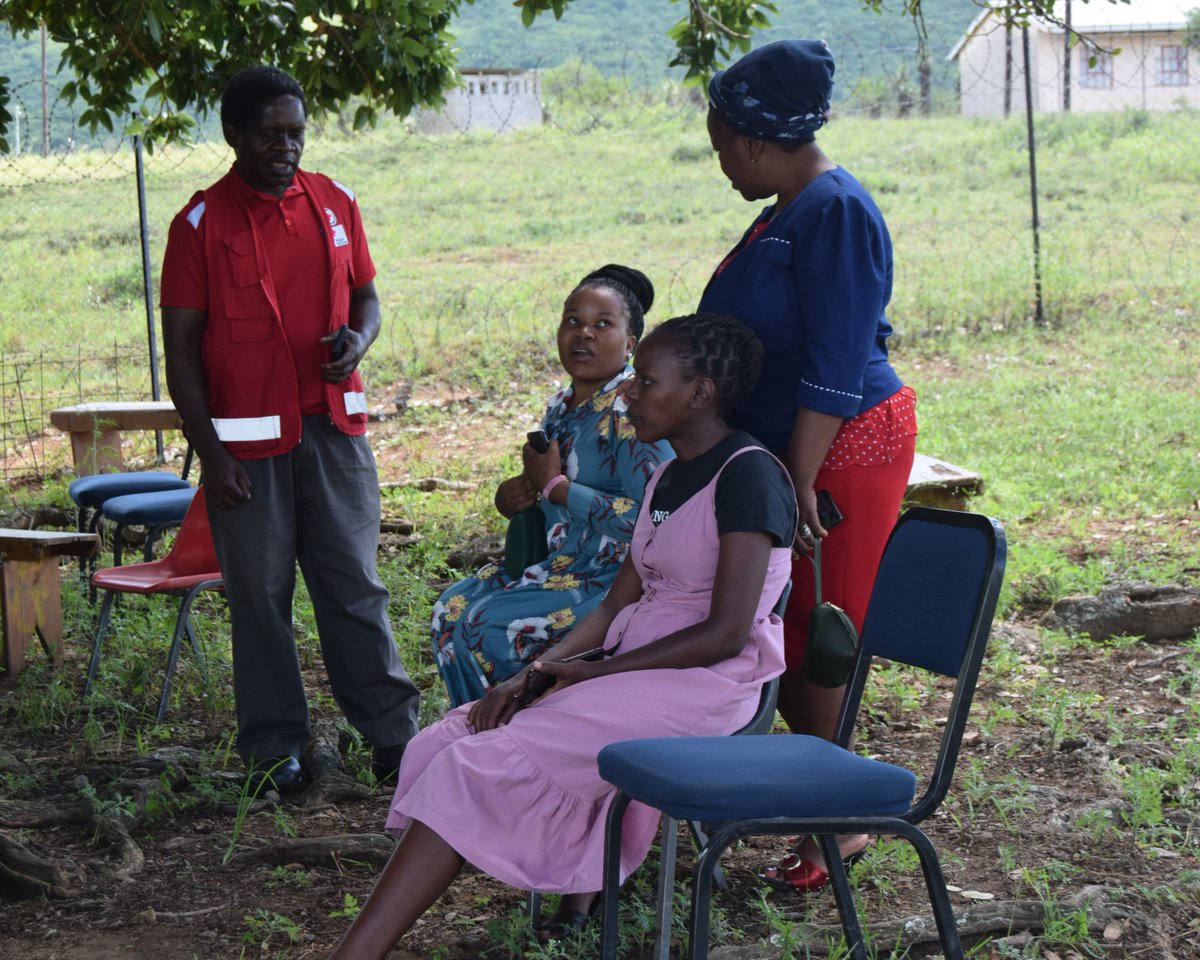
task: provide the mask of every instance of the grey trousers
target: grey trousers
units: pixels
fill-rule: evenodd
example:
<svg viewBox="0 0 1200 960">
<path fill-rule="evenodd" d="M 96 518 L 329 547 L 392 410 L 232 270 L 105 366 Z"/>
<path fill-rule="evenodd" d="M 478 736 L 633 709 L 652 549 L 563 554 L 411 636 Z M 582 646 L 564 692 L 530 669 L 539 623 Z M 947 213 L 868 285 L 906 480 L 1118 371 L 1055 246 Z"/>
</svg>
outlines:
<svg viewBox="0 0 1200 960">
<path fill-rule="evenodd" d="M 374 459 L 365 436 L 344 436 L 326 416 L 305 416 L 301 443 L 285 455 L 242 462 L 252 484 L 251 499 L 227 511 L 207 506 L 231 616 L 234 683 L 238 727 L 237 750 L 245 760 L 301 754 L 310 737 L 310 720 L 293 630 L 292 608 L 297 562 L 311 598 L 325 667 L 336 699 L 345 716 L 375 747 L 387 747 L 406 742 L 417 733 L 419 694 L 400 662 L 388 617 L 389 594 L 377 575 L 376 564 L 380 517 L 379 488 Z"/>
</svg>

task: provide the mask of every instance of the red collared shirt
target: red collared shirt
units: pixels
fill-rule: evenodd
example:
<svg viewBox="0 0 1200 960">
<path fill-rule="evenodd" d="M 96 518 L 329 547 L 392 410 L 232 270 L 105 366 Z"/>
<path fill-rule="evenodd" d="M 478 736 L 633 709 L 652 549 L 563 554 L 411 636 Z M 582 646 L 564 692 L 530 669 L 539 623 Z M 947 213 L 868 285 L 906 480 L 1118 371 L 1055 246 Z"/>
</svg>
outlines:
<svg viewBox="0 0 1200 960">
<path fill-rule="evenodd" d="M 252 188 L 236 175 L 233 180 L 260 232 L 299 386 L 301 414 L 317 414 L 329 411 L 319 367 L 329 359 L 329 345 L 320 342 L 329 327 L 329 268 L 324 237 L 325 225 L 316 217 L 300 186 L 293 182 L 280 199 Z M 188 217 L 196 204 L 189 204 L 172 221 L 163 265 L 160 305 L 208 310 L 207 265 L 204 253 L 205 218 L 201 215 L 194 227 Z M 357 205 L 352 203 L 352 221 L 348 226 L 356 285 L 362 286 L 375 275 Z"/>
</svg>

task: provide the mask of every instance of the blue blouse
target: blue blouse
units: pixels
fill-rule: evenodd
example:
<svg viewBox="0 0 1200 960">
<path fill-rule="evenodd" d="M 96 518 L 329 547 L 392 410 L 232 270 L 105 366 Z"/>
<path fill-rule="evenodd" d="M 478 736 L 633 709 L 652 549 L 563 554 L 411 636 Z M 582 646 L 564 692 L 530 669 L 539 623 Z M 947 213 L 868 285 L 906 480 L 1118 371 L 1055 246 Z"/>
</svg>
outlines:
<svg viewBox="0 0 1200 960">
<path fill-rule="evenodd" d="M 698 309 L 735 315 L 755 331 L 765 346 L 763 369 L 755 389 L 734 410 L 735 425 L 753 435 L 779 457 L 785 455 L 799 408 L 850 419 L 897 392 L 903 385 L 888 361 L 886 341 L 893 331 L 884 313 L 892 292 L 893 264 L 891 240 L 884 218 L 869 194 L 853 176 L 840 167 L 817 176 L 773 219 L 774 205 L 765 208 L 735 249 L 736 254 L 709 282 Z M 762 221 L 769 221 L 761 233 L 748 244 L 746 239 Z"/>
</svg>

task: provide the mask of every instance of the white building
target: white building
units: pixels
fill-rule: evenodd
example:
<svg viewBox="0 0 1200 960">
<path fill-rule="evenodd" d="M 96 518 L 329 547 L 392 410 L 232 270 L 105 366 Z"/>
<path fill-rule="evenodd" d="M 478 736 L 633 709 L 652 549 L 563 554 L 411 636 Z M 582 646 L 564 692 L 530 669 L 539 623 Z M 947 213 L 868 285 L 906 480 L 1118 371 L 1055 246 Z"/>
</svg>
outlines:
<svg viewBox="0 0 1200 960">
<path fill-rule="evenodd" d="M 1033 109 L 1040 112 L 1119 110 L 1128 107 L 1156 110 L 1174 109 L 1182 105 L 1200 106 L 1200 51 L 1192 50 L 1184 43 L 1189 9 L 1200 7 L 1200 0 L 1132 0 L 1128 3 L 1105 0 L 1058 0 L 1053 11 L 1060 21 L 1069 18 L 1073 30 L 1097 44 L 1098 50 L 1075 39 L 1067 50 L 1067 35 L 1062 26 L 1036 19 L 1030 23 L 1029 32 Z M 1022 112 L 1026 101 L 1021 27 L 1008 28 L 998 10 L 983 9 L 947 57 L 959 64 L 962 114 L 966 116 L 1002 115 L 1007 109 Z"/>
<path fill-rule="evenodd" d="M 464 68 L 461 72 L 462 84 L 446 93 L 446 105 L 439 110 L 421 109 L 417 115 L 418 128 L 425 133 L 463 132 L 477 130 L 506 131 L 543 123 L 544 115 L 541 97 L 540 76 L 537 70 L 519 70 Z"/>
</svg>

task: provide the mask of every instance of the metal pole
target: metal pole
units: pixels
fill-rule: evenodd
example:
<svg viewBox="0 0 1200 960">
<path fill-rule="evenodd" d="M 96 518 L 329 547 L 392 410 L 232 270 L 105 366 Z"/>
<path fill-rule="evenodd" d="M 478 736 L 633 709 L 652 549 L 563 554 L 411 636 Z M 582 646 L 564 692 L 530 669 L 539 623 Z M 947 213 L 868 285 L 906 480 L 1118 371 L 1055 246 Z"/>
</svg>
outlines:
<svg viewBox="0 0 1200 960">
<path fill-rule="evenodd" d="M 1009 21 L 1005 26 L 1005 70 L 1004 93 L 1004 117 L 1010 116 L 1012 104 L 1012 69 L 1013 65 L 1012 44 L 1012 25 Z"/>
<path fill-rule="evenodd" d="M 135 135 L 133 139 L 135 158 L 144 289 L 144 295 L 147 323 L 152 399 L 156 401 L 161 400 L 161 394 L 158 371 L 158 357 L 155 322 L 153 308 L 153 286 L 150 262 L 148 218 L 146 200 L 142 141 L 140 136 Z M 163 434 L 161 430 L 155 430 L 157 463 L 161 465 L 164 461 Z"/>
<path fill-rule="evenodd" d="M 1065 0 L 1064 13 L 1064 22 L 1065 26 L 1064 37 L 1063 95 L 1063 112 L 1071 112 L 1071 60 L 1072 38 L 1071 24 L 1072 24 L 1071 0 Z"/>
<path fill-rule="evenodd" d="M 48 157 L 50 153 L 50 126 L 48 98 L 47 55 L 47 31 L 43 22 L 40 29 L 41 51 L 41 62 L 40 66 L 41 78 L 42 112 L 43 142 L 42 153 L 43 157 Z"/>
<path fill-rule="evenodd" d="M 1038 209 L 1038 196 L 1031 66 L 1030 44 L 1028 27 L 1022 27 L 1022 34 L 1028 146 L 1030 174 L 1035 302 L 1035 322 L 1039 327 L 1045 324 L 1040 258 L 1040 225 Z"/>
</svg>

